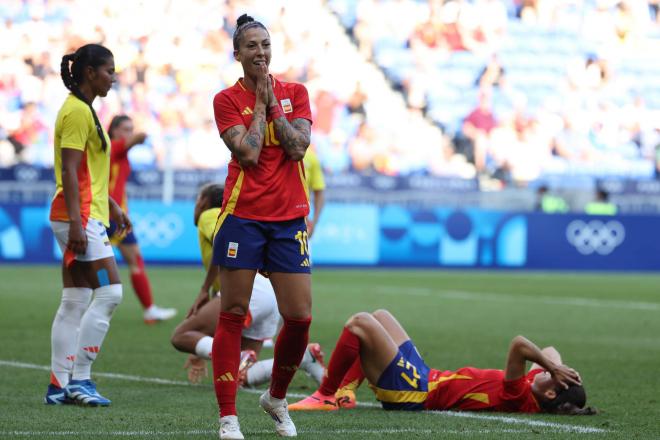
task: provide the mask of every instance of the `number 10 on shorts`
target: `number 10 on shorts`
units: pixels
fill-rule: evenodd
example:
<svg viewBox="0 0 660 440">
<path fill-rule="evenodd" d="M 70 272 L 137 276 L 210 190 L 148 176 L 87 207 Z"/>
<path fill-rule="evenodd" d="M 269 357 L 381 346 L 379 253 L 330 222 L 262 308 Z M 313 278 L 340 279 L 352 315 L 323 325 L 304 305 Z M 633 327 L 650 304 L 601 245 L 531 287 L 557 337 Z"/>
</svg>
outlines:
<svg viewBox="0 0 660 440">
<path fill-rule="evenodd" d="M 300 254 L 303 255 L 308 255 L 309 251 L 308 250 L 308 235 L 307 231 L 298 231 L 295 236 L 295 239 L 299 242 L 300 246 Z"/>
</svg>

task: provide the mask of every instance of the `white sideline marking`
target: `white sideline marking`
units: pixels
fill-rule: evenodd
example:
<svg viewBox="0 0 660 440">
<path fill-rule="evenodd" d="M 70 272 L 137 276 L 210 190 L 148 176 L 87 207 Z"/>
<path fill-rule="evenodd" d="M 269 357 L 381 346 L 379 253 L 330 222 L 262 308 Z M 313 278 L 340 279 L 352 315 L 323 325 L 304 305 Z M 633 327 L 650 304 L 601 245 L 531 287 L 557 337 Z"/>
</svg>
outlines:
<svg viewBox="0 0 660 440">
<path fill-rule="evenodd" d="M 565 424 L 505 416 L 488 415 L 464 412 L 442 411 L 432 411 L 433 414 L 448 417 L 460 417 L 496 421 L 509 424 L 525 425 L 531 427 L 554 428 L 564 432 L 587 433 L 604 433 L 609 431 L 603 429 L 585 426 Z M 189 382 L 122 374 L 95 372 L 94 376 L 144 383 L 151 383 L 167 385 L 190 386 Z M 188 433 L 192 435 L 206 435 L 209 431 L 171 431 L 171 434 L 167 432 L 143 431 L 113 431 L 106 434 L 116 436 L 156 435 L 180 435 Z M 0 436 L 15 435 L 33 436 L 46 435 L 68 435 L 72 434 L 83 435 L 79 432 L 21 431 L 0 431 Z M 49 366 L 39 365 L 15 361 L 0 360 L 0 366 L 47 371 L 51 371 Z M 330 431 L 326 430 L 320 431 L 303 431 L 311 433 L 367 433 L 374 432 L 381 433 L 414 432 L 427 432 L 426 430 L 387 430 L 366 430 L 362 431 L 340 430 Z M 478 434 L 492 432 L 515 432 L 502 430 L 475 430 L 471 431 L 456 431 L 455 433 L 472 433 Z M 242 388 L 241 391 L 253 394 L 262 394 L 264 390 L 248 388 Z M 372 402 L 359 402 L 357 406 L 366 407 L 380 407 L 380 405 Z M 287 397 L 298 398 L 304 398 L 308 395 L 297 393 L 289 393 Z M 428 430 L 428 432 L 443 432 L 454 433 L 451 431 L 436 431 Z"/>
<path fill-rule="evenodd" d="M 349 286 L 342 286 L 341 290 L 348 290 L 372 293 L 432 297 L 460 300 L 506 302 L 527 302 L 560 305 L 637 310 L 650 311 L 660 311 L 660 303 L 649 302 L 583 298 L 577 297 L 570 298 L 566 297 L 562 298 L 536 295 L 532 294 L 517 295 L 489 292 L 476 292 L 456 290 L 437 289 L 418 287 L 397 287 L 381 285 L 374 285 L 367 288 L 357 288 Z M 319 286 L 314 289 L 331 290 L 326 286 Z"/>
<path fill-rule="evenodd" d="M 217 430 L 195 430 L 161 431 L 141 430 L 139 431 L 114 431 L 100 432 L 96 431 L 92 432 L 78 431 L 0 431 L 0 437 L 7 436 L 14 437 L 18 436 L 31 437 L 44 437 L 81 435 L 96 436 L 100 434 L 107 436 L 125 437 L 144 436 L 205 436 L 214 434 L 217 435 Z M 298 430 L 299 433 L 312 434 L 396 434 L 405 433 L 426 434 L 471 435 L 495 434 L 510 433 L 515 434 L 533 432 L 529 430 L 506 429 L 502 430 L 479 429 L 475 430 L 442 430 L 420 429 L 409 428 L 411 429 L 350 429 L 328 430 Z M 245 430 L 244 433 L 254 435 L 264 435 L 273 434 L 273 430 L 259 430 L 255 431 Z"/>
</svg>

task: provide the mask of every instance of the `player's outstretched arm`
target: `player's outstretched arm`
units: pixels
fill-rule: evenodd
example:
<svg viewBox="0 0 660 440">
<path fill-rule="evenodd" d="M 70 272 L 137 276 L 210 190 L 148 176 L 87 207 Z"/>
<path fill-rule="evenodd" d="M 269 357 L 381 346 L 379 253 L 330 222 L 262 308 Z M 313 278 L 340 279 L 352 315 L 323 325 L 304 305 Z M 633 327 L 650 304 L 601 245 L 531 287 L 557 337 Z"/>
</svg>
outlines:
<svg viewBox="0 0 660 440">
<path fill-rule="evenodd" d="M 145 142 L 147 136 L 145 132 L 141 132 L 133 135 L 127 140 L 126 145 L 126 149 L 128 150 L 137 145 L 141 144 Z"/>
<path fill-rule="evenodd" d="M 505 371 L 505 380 L 514 380 L 524 376 L 526 363 L 528 361 L 534 362 L 550 373 L 557 384 L 567 389 L 571 384 L 581 385 L 579 374 L 571 368 L 560 363 L 556 363 L 542 352 L 534 343 L 522 336 L 516 336 L 511 342 L 507 359 Z"/>
</svg>

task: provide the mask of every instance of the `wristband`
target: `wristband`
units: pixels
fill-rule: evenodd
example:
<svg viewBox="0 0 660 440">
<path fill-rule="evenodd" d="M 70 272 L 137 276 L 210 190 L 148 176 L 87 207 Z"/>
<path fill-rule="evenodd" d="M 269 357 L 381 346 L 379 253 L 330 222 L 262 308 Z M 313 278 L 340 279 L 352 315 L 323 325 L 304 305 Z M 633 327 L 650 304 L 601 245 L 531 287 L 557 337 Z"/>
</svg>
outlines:
<svg viewBox="0 0 660 440">
<path fill-rule="evenodd" d="M 284 116 L 282 110 L 278 104 L 275 104 L 270 107 L 269 108 L 269 113 L 272 119 L 276 119 Z"/>
</svg>

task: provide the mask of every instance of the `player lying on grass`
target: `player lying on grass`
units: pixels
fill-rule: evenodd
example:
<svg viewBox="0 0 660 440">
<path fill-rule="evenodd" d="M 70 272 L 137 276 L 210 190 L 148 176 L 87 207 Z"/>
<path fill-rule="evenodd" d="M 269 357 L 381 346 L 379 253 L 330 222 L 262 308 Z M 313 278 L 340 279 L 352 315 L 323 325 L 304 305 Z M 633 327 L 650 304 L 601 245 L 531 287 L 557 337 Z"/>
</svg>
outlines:
<svg viewBox="0 0 660 440">
<path fill-rule="evenodd" d="M 385 410 L 457 410 L 472 411 L 483 410 L 532 413 L 541 412 L 561 414 L 595 414 L 595 410 L 585 406 L 586 395 L 579 373 L 562 363 L 560 355 L 552 346 L 542 350 L 522 336 L 516 336 L 511 342 L 504 370 L 465 367 L 454 371 L 431 370 L 424 362 L 410 338 L 394 316 L 384 309 L 371 314 L 364 312 L 353 315 L 347 322 L 330 359 L 326 376 L 317 391 L 310 396 L 289 406 L 289 410 L 335 410 L 339 407 L 355 407 L 355 391 L 365 377 Z M 533 362 L 529 372 L 525 371 L 527 361 Z"/>
<path fill-rule="evenodd" d="M 223 186 L 218 184 L 207 184 L 201 189 L 195 205 L 194 220 L 197 227 L 203 263 L 208 272 L 203 285 L 185 320 L 176 328 L 171 338 L 172 343 L 177 350 L 191 354 L 184 366 L 188 371 L 189 380 L 195 384 L 208 375 L 205 359 L 210 359 L 213 341 L 220 310 L 218 267 L 210 264 L 211 260 L 214 230 L 222 201 Z M 241 341 L 241 361 L 237 380 L 240 385 L 255 386 L 270 381 L 273 359 L 264 360 L 257 362 L 257 358 L 263 346 L 263 341 L 273 337 L 277 331 L 280 317 L 273 288 L 269 280 L 257 273 L 255 279 L 247 317 L 243 329 Z M 321 348 L 318 343 L 310 343 L 305 353 L 300 367 L 320 384 L 324 369 Z"/>
</svg>

